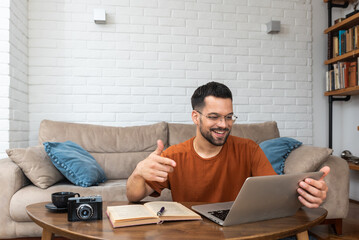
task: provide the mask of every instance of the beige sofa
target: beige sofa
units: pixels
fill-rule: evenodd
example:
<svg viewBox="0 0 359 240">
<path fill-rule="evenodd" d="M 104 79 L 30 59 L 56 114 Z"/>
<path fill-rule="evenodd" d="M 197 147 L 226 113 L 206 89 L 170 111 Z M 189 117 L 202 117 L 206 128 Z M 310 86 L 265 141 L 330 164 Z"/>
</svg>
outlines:
<svg viewBox="0 0 359 240">
<path fill-rule="evenodd" d="M 77 192 L 84 196 L 99 194 L 102 195 L 104 201 L 126 201 L 126 180 L 138 163 L 156 149 L 156 139 L 162 139 L 166 146 L 177 144 L 195 135 L 195 125 L 173 124 L 164 122 L 147 126 L 125 127 L 114 127 L 58 122 L 46 120 L 41 122 L 39 133 L 39 144 L 48 141 L 60 142 L 70 140 L 80 145 L 94 156 L 107 175 L 108 180 L 100 185 L 86 188 L 78 187 L 66 181 L 59 182 L 45 189 L 37 187 L 26 177 L 20 167 L 9 158 L 0 160 L 0 183 L 1 187 L 0 208 L 0 239 L 11 238 L 41 236 L 41 229 L 30 220 L 25 210 L 26 205 L 38 202 L 50 201 L 51 193 L 59 191 L 70 191 Z M 329 149 L 306 146 L 301 146 L 292 152 L 287 159 L 285 167 L 285 173 L 300 171 L 316 171 L 324 165 L 330 166 L 332 171 L 326 179 L 329 187 L 328 198 L 323 205 L 328 211 L 327 219 L 341 219 L 347 216 L 348 208 L 349 169 L 346 162 L 340 158 L 331 155 Z M 233 127 L 232 134 L 238 136 L 249 138 L 259 143 L 265 140 L 280 137 L 276 122 L 266 122 L 258 124 L 237 124 Z M 170 191 L 165 191 L 159 199 L 165 200 L 171 200 Z"/>
</svg>

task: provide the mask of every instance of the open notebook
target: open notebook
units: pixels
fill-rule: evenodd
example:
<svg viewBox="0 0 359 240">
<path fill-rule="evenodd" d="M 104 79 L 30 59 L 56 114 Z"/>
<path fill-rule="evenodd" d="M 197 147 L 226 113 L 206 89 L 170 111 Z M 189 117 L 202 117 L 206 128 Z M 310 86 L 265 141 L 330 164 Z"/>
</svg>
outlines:
<svg viewBox="0 0 359 240">
<path fill-rule="evenodd" d="M 201 216 L 191 210 L 183 205 L 177 202 L 159 201 L 154 201 L 152 202 L 148 202 L 144 204 L 123 205 L 119 206 L 108 206 L 106 212 L 107 215 L 111 223 L 114 228 L 119 227 L 133 226 L 137 225 L 152 224 L 158 224 L 167 221 L 197 220 L 202 220 Z M 161 216 L 157 216 L 157 212 L 164 206 L 164 210 Z"/>
</svg>

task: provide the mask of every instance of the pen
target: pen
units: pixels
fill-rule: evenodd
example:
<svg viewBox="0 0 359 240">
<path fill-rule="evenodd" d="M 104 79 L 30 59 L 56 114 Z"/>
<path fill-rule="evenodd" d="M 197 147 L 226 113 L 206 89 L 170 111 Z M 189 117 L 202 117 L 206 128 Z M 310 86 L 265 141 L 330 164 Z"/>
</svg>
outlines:
<svg viewBox="0 0 359 240">
<path fill-rule="evenodd" d="M 161 209 L 157 212 L 157 216 L 161 216 L 165 210 L 165 207 L 161 207 Z"/>
</svg>

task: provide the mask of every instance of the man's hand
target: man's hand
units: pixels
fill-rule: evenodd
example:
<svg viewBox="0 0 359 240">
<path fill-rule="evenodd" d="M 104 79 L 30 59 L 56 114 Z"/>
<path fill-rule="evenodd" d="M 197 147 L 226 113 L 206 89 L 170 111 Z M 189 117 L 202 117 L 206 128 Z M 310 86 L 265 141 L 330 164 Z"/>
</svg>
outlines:
<svg viewBox="0 0 359 240">
<path fill-rule="evenodd" d="M 297 190 L 300 195 L 298 198 L 301 203 L 305 206 L 309 208 L 316 208 L 320 206 L 324 201 L 325 200 L 327 195 L 328 189 L 327 185 L 324 180 L 324 177 L 329 174 L 330 170 L 331 169 L 327 166 L 326 166 L 319 170 L 323 172 L 323 176 L 318 180 L 313 180 L 315 179 L 308 178 L 303 181 L 302 180 L 299 184 L 300 187 Z"/>
<path fill-rule="evenodd" d="M 157 149 L 152 153 L 145 159 L 139 163 L 138 164 L 135 170 L 137 175 L 138 175 L 142 176 L 145 180 L 149 181 L 153 181 L 162 182 L 166 181 L 168 176 L 168 173 L 172 172 L 174 167 L 176 166 L 176 162 L 174 160 L 167 158 L 161 157 L 161 154 L 164 148 L 164 144 L 161 140 L 157 140 Z"/>
<path fill-rule="evenodd" d="M 172 172 L 174 167 L 176 166 L 176 162 L 168 158 L 161 157 L 161 154 L 164 148 L 163 142 L 159 139 L 157 142 L 157 149 L 152 153 L 145 159 L 138 163 L 135 169 L 131 175 L 127 180 L 126 193 L 128 200 L 132 202 L 136 202 L 141 200 L 145 197 L 149 195 L 155 191 L 144 181 L 155 181 L 162 182 L 167 181 L 168 173 Z"/>
</svg>

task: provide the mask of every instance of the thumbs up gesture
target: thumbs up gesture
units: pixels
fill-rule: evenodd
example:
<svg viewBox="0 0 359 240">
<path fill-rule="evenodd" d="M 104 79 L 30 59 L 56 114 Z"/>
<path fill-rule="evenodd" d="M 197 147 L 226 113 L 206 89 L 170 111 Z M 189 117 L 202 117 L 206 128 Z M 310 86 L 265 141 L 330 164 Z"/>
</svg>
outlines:
<svg viewBox="0 0 359 240">
<path fill-rule="evenodd" d="M 157 147 L 155 151 L 150 154 L 147 158 L 140 162 L 138 164 L 136 168 L 137 172 L 146 180 L 148 181 L 152 181 L 163 182 L 167 180 L 168 174 L 169 173 L 173 171 L 174 167 L 176 167 L 176 163 L 174 160 L 167 158 L 161 156 L 162 152 L 163 152 L 164 146 L 163 142 L 159 139 L 157 142 Z"/>
</svg>

